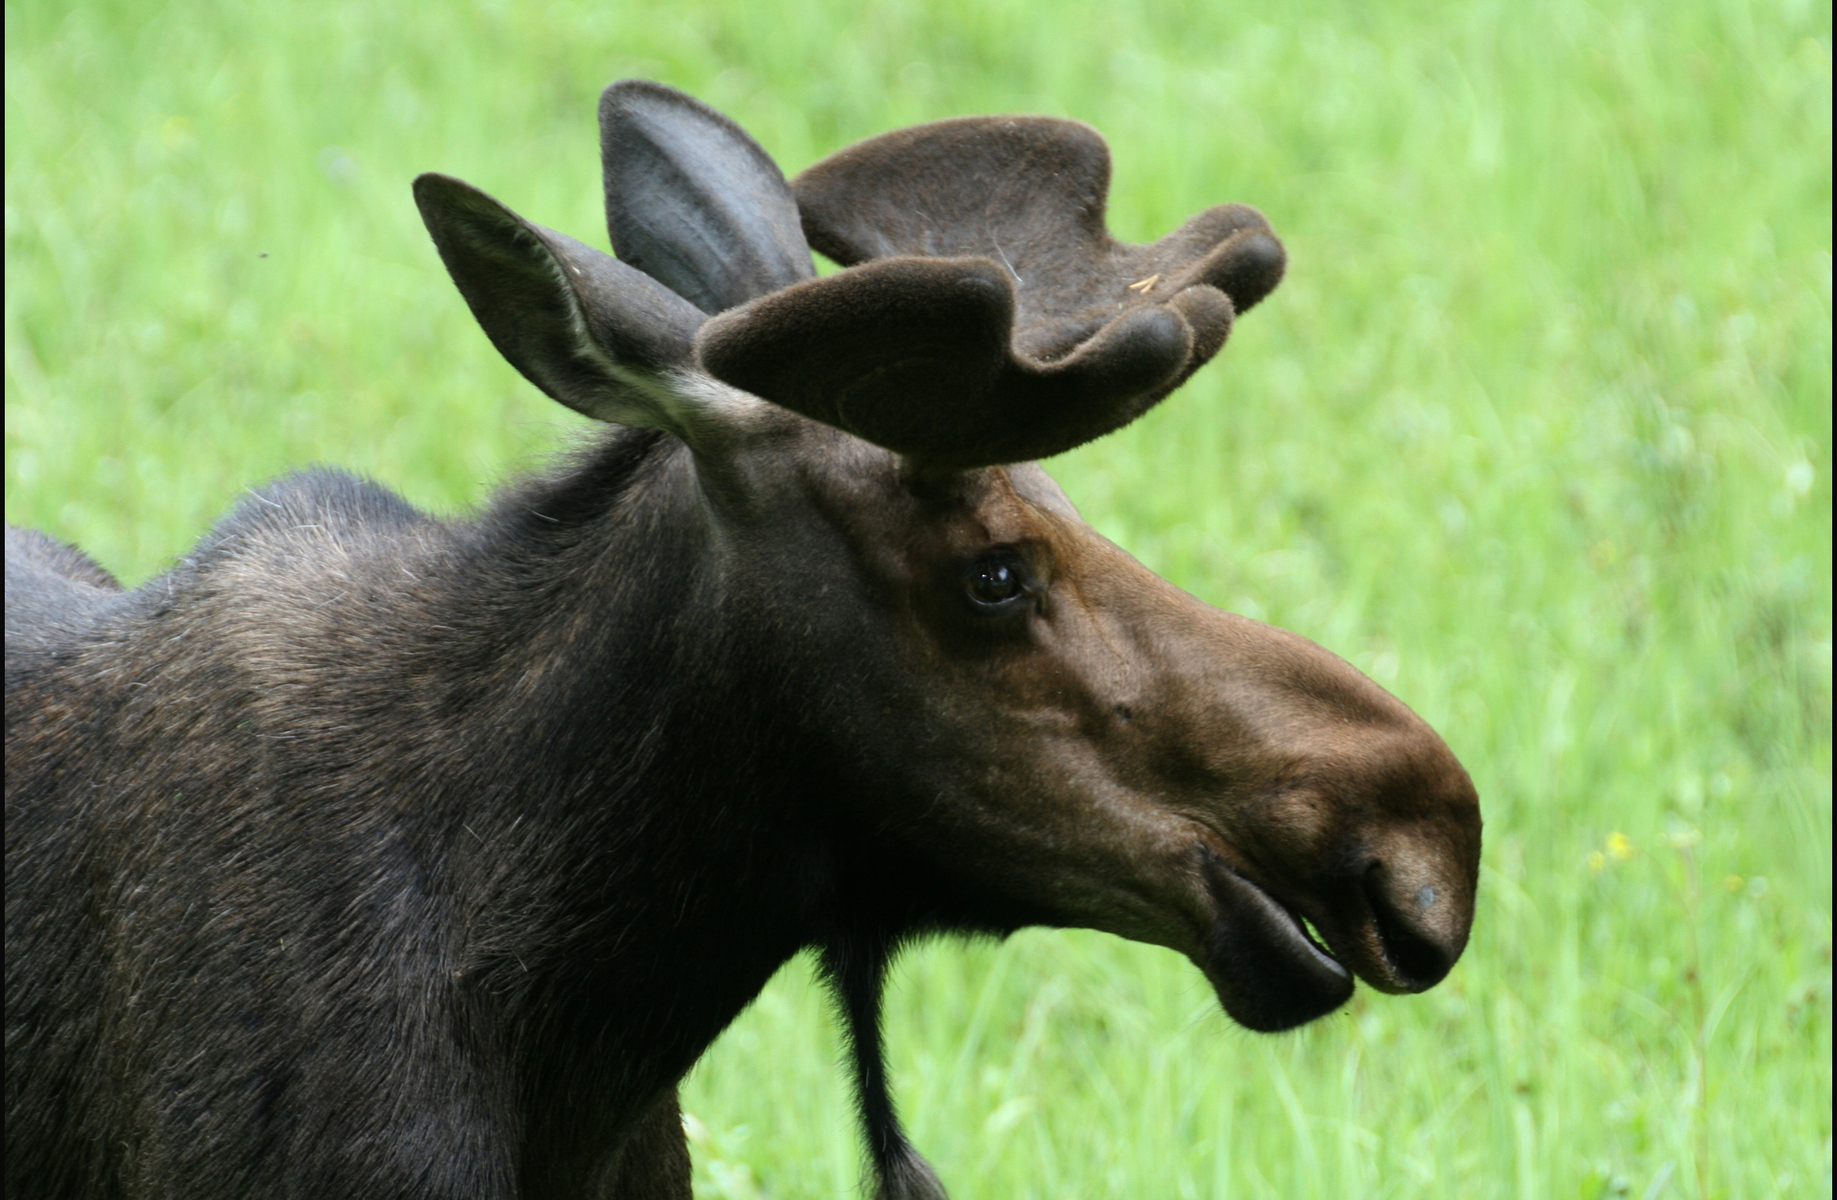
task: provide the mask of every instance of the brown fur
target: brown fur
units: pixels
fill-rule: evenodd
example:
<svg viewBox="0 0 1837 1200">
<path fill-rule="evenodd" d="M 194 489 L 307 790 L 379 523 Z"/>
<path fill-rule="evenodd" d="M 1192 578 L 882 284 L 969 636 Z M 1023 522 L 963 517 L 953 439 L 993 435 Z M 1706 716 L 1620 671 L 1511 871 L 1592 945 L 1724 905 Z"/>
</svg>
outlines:
<svg viewBox="0 0 1837 1200">
<path fill-rule="evenodd" d="M 497 346 L 543 388 L 582 411 L 630 424 L 462 522 L 428 519 L 382 488 L 335 472 L 294 476 L 251 496 L 167 574 L 127 593 L 81 553 L 30 532 L 9 531 L 7 567 L 7 1194 L 18 1197 L 688 1196 L 688 1162 L 674 1088 L 699 1055 L 792 953 L 818 947 L 855 1047 L 856 1085 L 881 1198 L 929 1200 L 943 1188 L 900 1130 L 886 1088 L 878 1019 L 883 970 L 903 940 L 939 931 L 1001 934 L 1026 924 L 1086 926 L 1169 947 L 1195 962 L 1231 1016 L 1257 1030 L 1292 1028 L 1343 1003 L 1356 976 L 1387 992 L 1418 991 L 1439 981 L 1465 947 L 1477 880 L 1481 820 L 1472 783 L 1444 742 L 1406 707 L 1336 656 L 1295 635 L 1212 609 L 1156 577 L 1088 527 L 1037 465 L 968 465 L 952 446 L 1002 444 L 1016 412 L 899 415 L 922 397 L 869 388 L 844 407 L 872 428 L 931 428 L 937 455 L 861 439 L 859 423 L 811 419 L 697 370 L 701 311 L 662 282 L 534 225 L 457 181 L 423 178 L 416 194 L 445 263 Z M 802 287 L 777 243 L 728 260 L 721 241 L 786 237 L 785 181 L 731 121 L 655 84 L 609 92 L 608 179 L 662 158 L 700 181 L 633 185 L 672 215 L 647 227 L 644 203 L 618 209 L 625 231 L 683 281 L 728 262 L 698 293 L 755 313 Z M 1046 441 L 1092 436 L 1091 409 L 1065 413 Z M 1128 388 L 1107 393 L 1111 422 L 1141 403 Z M 755 220 L 728 202 L 755 193 L 772 200 Z"/>
</svg>

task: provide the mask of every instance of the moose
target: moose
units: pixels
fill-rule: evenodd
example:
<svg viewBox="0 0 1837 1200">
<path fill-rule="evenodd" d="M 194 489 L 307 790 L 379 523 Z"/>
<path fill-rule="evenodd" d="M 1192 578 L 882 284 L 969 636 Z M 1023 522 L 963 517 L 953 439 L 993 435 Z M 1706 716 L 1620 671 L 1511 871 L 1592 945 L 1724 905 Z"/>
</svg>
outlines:
<svg viewBox="0 0 1837 1200">
<path fill-rule="evenodd" d="M 165 574 L 130 592 L 80 551 L 31 530 L 6 532 L 6 1189 L 12 1197 L 688 1197 L 690 1170 L 676 1087 L 699 1056 L 793 954 L 814 948 L 846 1025 L 873 1186 L 884 1200 L 942 1198 L 943 1185 L 901 1131 L 884 1074 L 879 1002 L 888 961 L 909 940 L 944 931 L 1001 936 L 1027 925 L 1096 928 L 1186 954 L 1242 1026 L 1281 1031 L 1329 1013 L 1363 980 L 1383 993 L 1416 993 L 1441 981 L 1465 947 L 1475 903 L 1482 820 L 1470 776 L 1423 719 L 1343 660 L 1300 636 L 1205 606 L 1094 532 L 1037 462 L 1124 426 L 1187 380 L 1283 275 L 1285 250 L 1255 209 L 1215 206 L 1149 246 L 1116 242 L 1105 226 L 1110 152 L 1088 125 L 1030 116 L 962 117 L 895 131 L 844 149 L 790 180 L 734 121 L 670 87 L 631 80 L 606 89 L 598 109 L 611 256 L 535 224 L 453 177 L 421 175 L 413 194 L 440 258 L 491 343 L 538 389 L 610 429 L 462 520 L 434 520 L 375 483 L 320 469 L 256 490 Z"/>
</svg>

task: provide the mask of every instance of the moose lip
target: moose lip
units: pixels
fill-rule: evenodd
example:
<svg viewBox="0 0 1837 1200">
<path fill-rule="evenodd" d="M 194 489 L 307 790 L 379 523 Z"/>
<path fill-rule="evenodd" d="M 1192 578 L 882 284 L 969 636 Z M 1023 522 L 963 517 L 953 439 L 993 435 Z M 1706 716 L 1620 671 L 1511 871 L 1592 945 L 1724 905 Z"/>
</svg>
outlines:
<svg viewBox="0 0 1837 1200">
<path fill-rule="evenodd" d="M 1320 963 L 1336 974 L 1350 978 L 1351 971 L 1325 946 L 1309 924 L 1292 909 L 1264 893 L 1269 900 L 1289 921 L 1294 932 L 1299 935 L 1304 945 Z"/>
<path fill-rule="evenodd" d="M 1271 1032 L 1296 1027 L 1331 1011 L 1351 997 L 1353 974 L 1317 941 L 1299 916 L 1259 886 L 1209 854 L 1203 868 L 1217 915 L 1207 938 L 1203 967 L 1229 1016 L 1252 1030 Z"/>
</svg>

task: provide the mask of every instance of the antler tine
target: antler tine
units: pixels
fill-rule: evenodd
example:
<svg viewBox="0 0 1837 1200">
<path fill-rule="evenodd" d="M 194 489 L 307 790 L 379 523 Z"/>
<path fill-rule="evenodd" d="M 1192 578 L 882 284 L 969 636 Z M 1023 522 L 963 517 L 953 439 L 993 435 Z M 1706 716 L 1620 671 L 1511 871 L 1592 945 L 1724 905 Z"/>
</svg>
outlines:
<svg viewBox="0 0 1837 1200">
<path fill-rule="evenodd" d="M 850 270 L 782 290 L 712 320 L 697 339 L 702 366 L 732 384 L 937 467 L 961 468 L 1049 456 L 1119 428 L 1169 393 L 1222 347 L 1236 315 L 1267 296 L 1282 276 L 1284 251 L 1260 213 L 1238 204 L 1212 208 L 1148 247 L 1118 243 L 1104 225 L 1111 160 L 1101 135 L 1081 123 L 1038 116 L 953 119 L 890 133 L 844 150 L 809 169 L 792 183 L 809 243 Z"/>
</svg>

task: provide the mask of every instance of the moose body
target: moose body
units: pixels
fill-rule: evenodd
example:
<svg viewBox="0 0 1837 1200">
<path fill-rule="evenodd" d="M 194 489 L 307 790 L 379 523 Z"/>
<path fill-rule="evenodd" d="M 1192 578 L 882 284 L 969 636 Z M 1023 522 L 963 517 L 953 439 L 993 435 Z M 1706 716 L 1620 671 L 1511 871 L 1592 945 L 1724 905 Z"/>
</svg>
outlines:
<svg viewBox="0 0 1837 1200">
<path fill-rule="evenodd" d="M 1229 1013 L 1254 1029 L 1286 1029 L 1343 1003 L 1355 973 L 1387 992 L 1432 986 L 1460 954 L 1471 918 L 1480 830 L 1472 783 L 1438 736 L 1375 683 L 1305 639 L 1200 605 L 1091 532 L 1035 459 L 1129 421 L 1217 351 L 1236 314 L 1275 286 L 1281 249 L 1250 209 L 1213 210 L 1151 248 L 1120 247 L 1102 234 L 1102 142 L 1071 122 L 989 118 L 905 130 L 846 151 L 787 185 L 755 143 L 719 114 L 656 84 L 618 84 L 601 100 L 609 218 L 619 262 L 524 221 L 458 181 L 424 176 L 416 196 L 447 267 L 498 349 L 555 398 L 619 427 L 461 522 L 431 520 L 379 486 L 331 472 L 298 476 L 254 493 L 167 574 L 126 592 L 92 561 L 39 533 L 7 531 L 7 1192 L 12 1197 L 688 1196 L 688 1161 L 674 1089 L 696 1058 L 799 948 L 818 947 L 849 1025 L 870 1151 L 883 1197 L 942 1196 L 887 1102 L 877 1022 L 881 972 L 901 941 L 936 930 L 1004 933 L 1028 924 L 1089 926 L 1172 947 L 1201 966 Z M 1021 198 L 963 238 L 926 224 L 1022 184 Z M 803 238 L 851 269 L 816 280 Z M 1003 154 L 1016 184 L 962 165 Z"/>
</svg>

